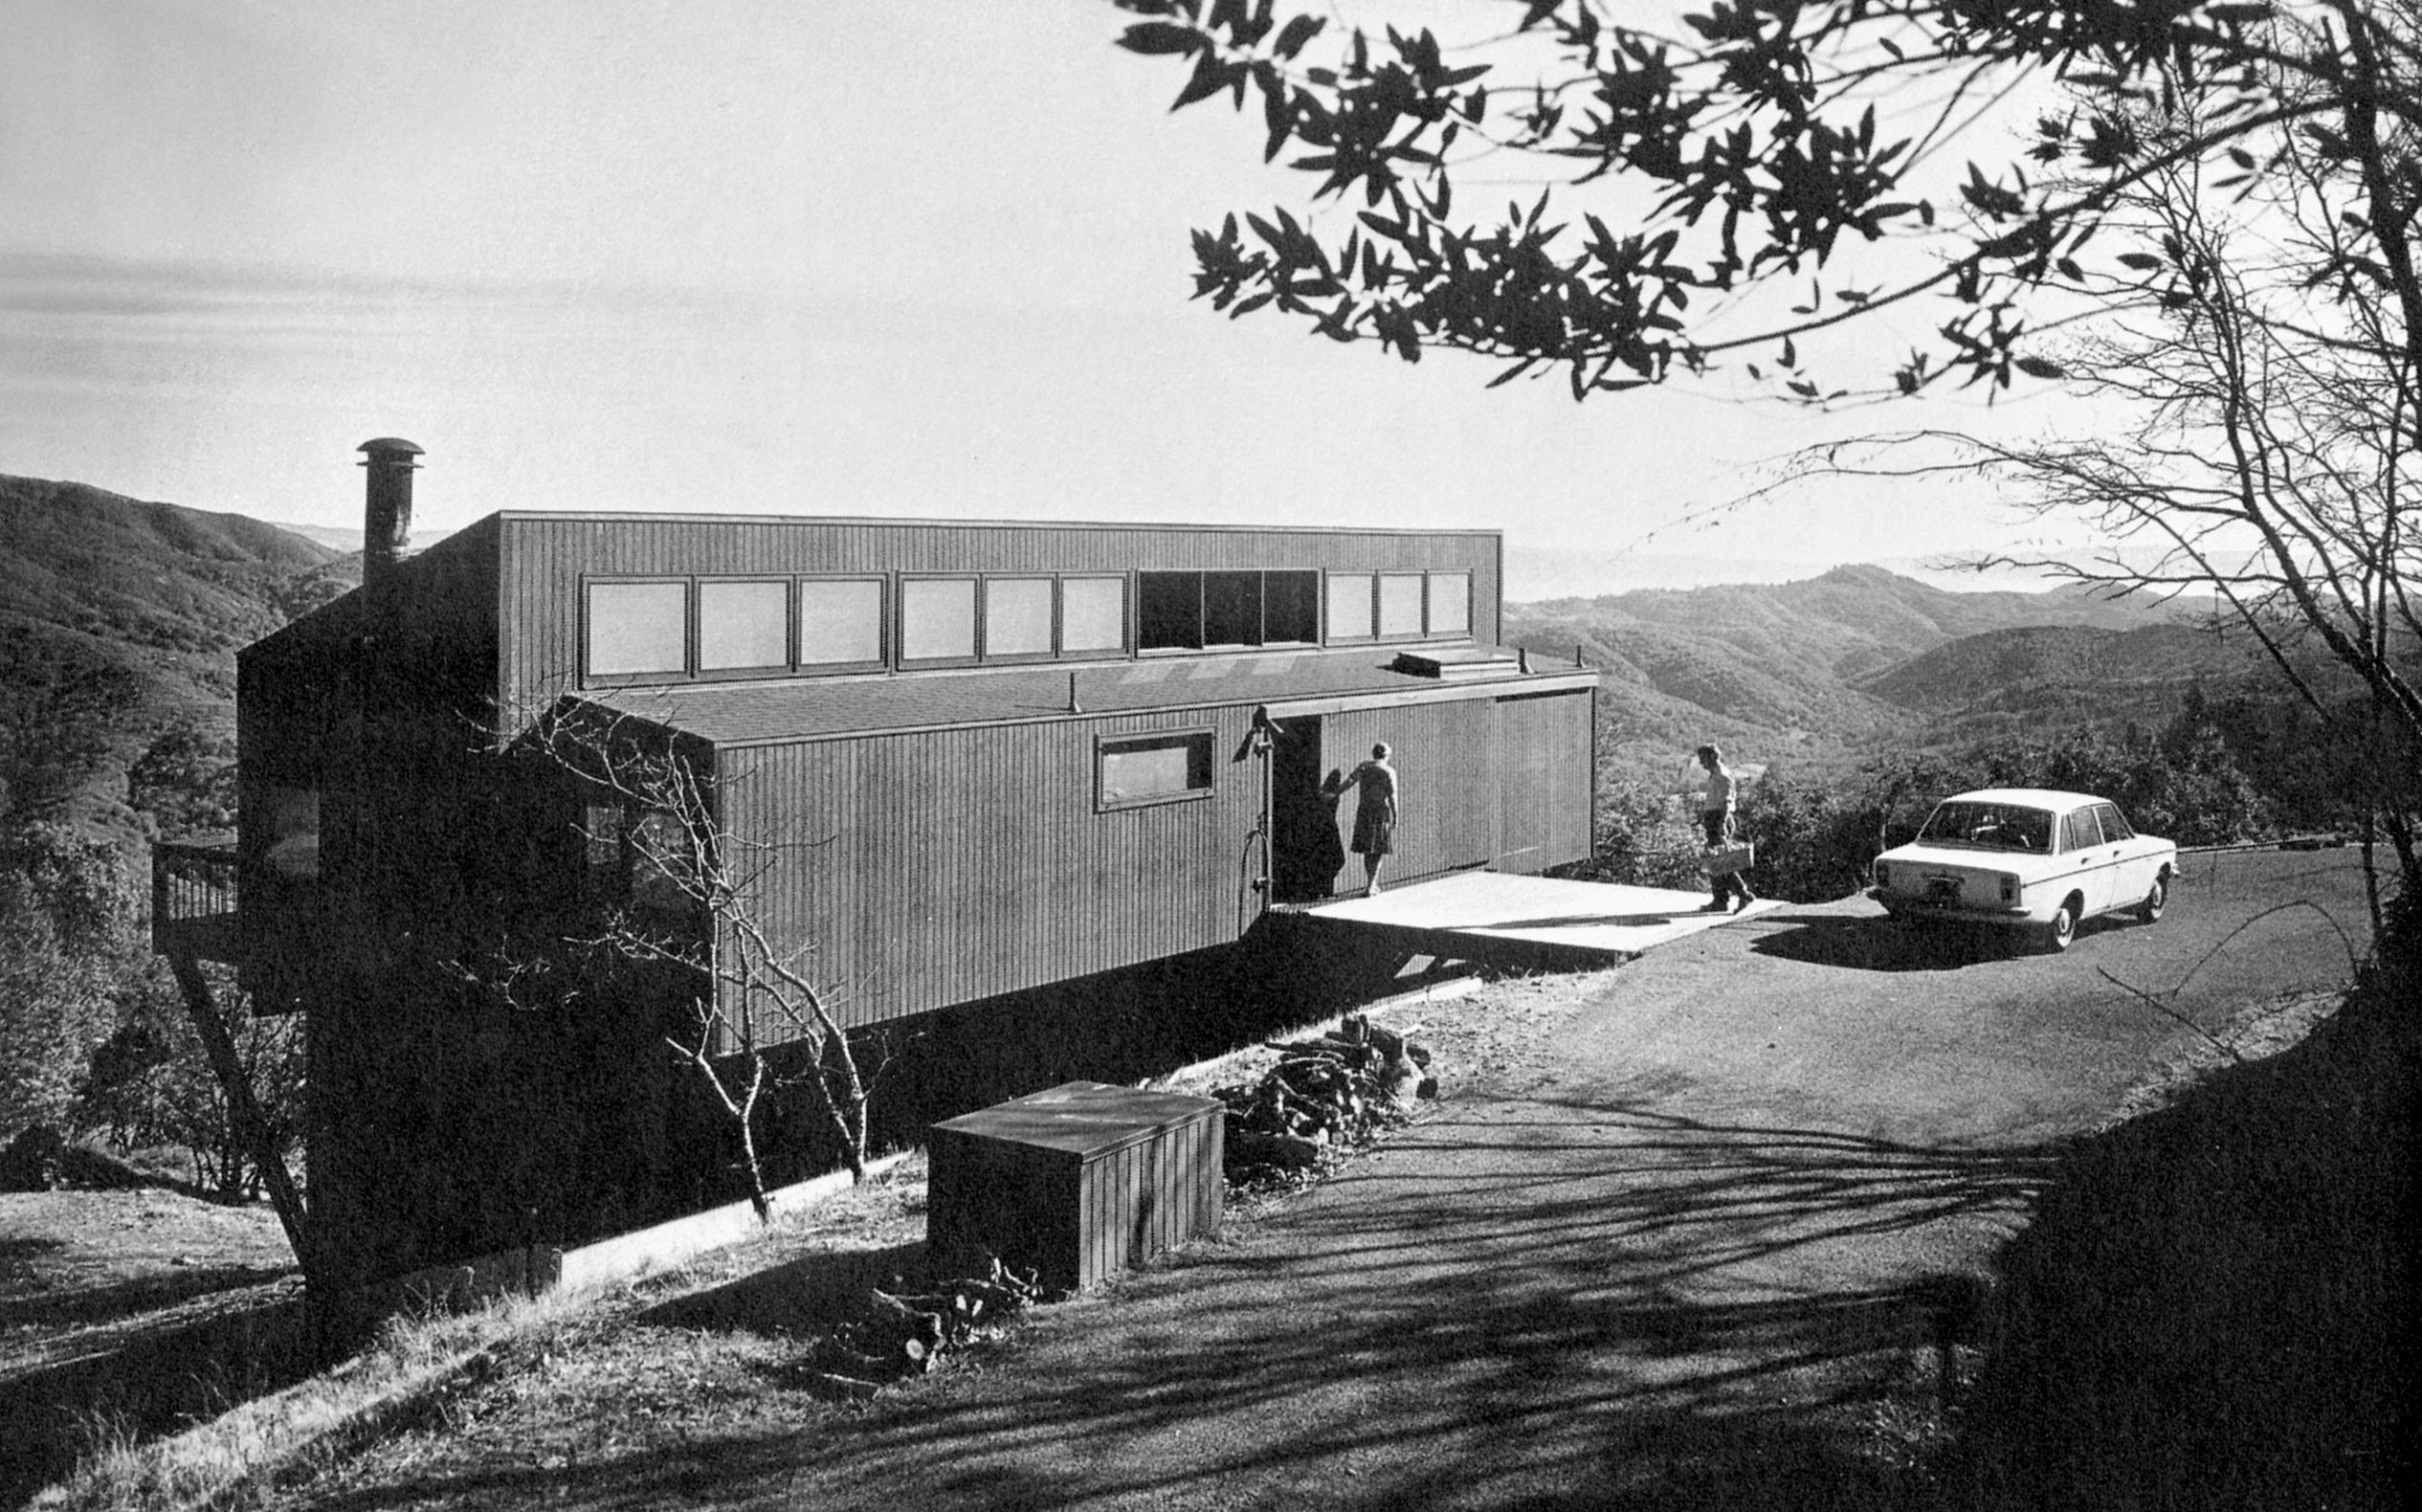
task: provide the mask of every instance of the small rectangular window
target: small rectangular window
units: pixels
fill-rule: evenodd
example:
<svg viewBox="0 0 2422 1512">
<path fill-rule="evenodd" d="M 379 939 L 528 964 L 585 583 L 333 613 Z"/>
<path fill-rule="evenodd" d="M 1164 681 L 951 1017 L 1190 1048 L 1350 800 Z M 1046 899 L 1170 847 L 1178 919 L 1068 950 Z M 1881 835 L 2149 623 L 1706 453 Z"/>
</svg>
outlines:
<svg viewBox="0 0 2422 1512">
<path fill-rule="evenodd" d="M 1320 586 L 1319 573 L 1311 571 L 1272 571 L 1263 574 L 1263 644 L 1312 643 L 1319 639 L 1318 616 Z"/>
<path fill-rule="evenodd" d="M 680 582 L 592 583 L 588 587 L 586 672 L 592 677 L 616 677 L 684 674 L 687 669 L 687 584 Z"/>
<path fill-rule="evenodd" d="M 1050 655 L 1052 648 L 1053 581 L 1049 578 L 998 578 L 988 580 L 985 587 L 984 655 L 989 657 Z"/>
<path fill-rule="evenodd" d="M 1113 653 L 1125 649 L 1125 579 L 1119 577 L 1068 578 L 1062 582 L 1060 651 L 1064 654 Z"/>
<path fill-rule="evenodd" d="M 1100 807 L 1106 809 L 1209 795 L 1211 789 L 1211 732 L 1202 729 L 1103 739 L 1099 745 L 1099 780 Z"/>
<path fill-rule="evenodd" d="M 1196 572 L 1144 572 L 1139 574 L 1138 643 L 1141 650 L 1200 649 L 1203 645 L 1202 604 L 1203 574 Z"/>
<path fill-rule="evenodd" d="M 1382 574 L 1379 580 L 1379 606 L 1378 634 L 1383 637 L 1419 635 L 1423 629 L 1423 578 L 1414 574 Z"/>
<path fill-rule="evenodd" d="M 789 584 L 785 581 L 709 581 L 699 584 L 699 664 L 701 671 L 773 668 L 788 666 Z"/>
<path fill-rule="evenodd" d="M 2103 839 L 2107 842 L 2117 842 L 2134 838 L 2134 833 L 2131 827 L 2113 804 L 2102 804 L 2098 806 L 2096 812 L 2099 818 Z"/>
<path fill-rule="evenodd" d="M 905 579 L 901 585 L 901 660 L 972 659 L 976 653 L 976 579 Z"/>
<path fill-rule="evenodd" d="M 2062 851 L 2066 853 L 2089 849 L 2100 843 L 2101 835 L 2092 809 L 2081 809 L 2065 816 L 2062 826 Z"/>
<path fill-rule="evenodd" d="M 1471 578 L 1467 572 L 1432 572 L 1428 579 L 1428 632 L 1433 636 L 1461 636 L 1469 634 L 1471 626 L 1470 601 Z"/>
<path fill-rule="evenodd" d="M 1327 634 L 1330 640 L 1369 639 L 1374 634 L 1372 575 L 1366 573 L 1332 573 L 1327 577 L 1326 591 Z"/>
<path fill-rule="evenodd" d="M 810 580 L 799 582 L 799 663 L 808 668 L 878 663 L 882 660 L 882 582 L 878 579 Z"/>
</svg>

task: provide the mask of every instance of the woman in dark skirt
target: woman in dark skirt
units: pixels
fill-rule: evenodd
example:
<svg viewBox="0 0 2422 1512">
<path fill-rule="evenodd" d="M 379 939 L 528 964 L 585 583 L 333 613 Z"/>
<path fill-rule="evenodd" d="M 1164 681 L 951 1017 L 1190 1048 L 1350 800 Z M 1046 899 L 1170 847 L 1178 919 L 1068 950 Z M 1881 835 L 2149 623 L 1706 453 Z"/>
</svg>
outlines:
<svg viewBox="0 0 2422 1512">
<path fill-rule="evenodd" d="M 1367 876 L 1366 896 L 1377 893 L 1383 861 L 1392 849 L 1392 836 L 1398 812 L 1399 778 L 1389 762 L 1390 747 L 1384 743 L 1373 745 L 1371 759 L 1358 765 L 1339 786 L 1340 793 L 1347 783 L 1357 788 L 1359 796 L 1351 850 L 1363 856 Z"/>
</svg>

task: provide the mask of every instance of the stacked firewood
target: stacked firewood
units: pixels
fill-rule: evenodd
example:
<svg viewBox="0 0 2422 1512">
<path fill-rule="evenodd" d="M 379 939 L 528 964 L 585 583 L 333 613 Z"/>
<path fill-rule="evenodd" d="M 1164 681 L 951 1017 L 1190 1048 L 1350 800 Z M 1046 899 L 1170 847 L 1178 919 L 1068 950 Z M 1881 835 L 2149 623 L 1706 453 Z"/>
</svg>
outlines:
<svg viewBox="0 0 2422 1512">
<path fill-rule="evenodd" d="M 988 1276 L 954 1278 L 926 1292 L 901 1295 L 872 1287 L 862 1313 L 836 1328 L 819 1348 L 820 1384 L 840 1395 L 871 1396 L 885 1384 L 937 1369 L 950 1351 L 1000 1336 L 1010 1319 L 1041 1297 L 1034 1274 L 1011 1270 L 994 1257 Z"/>
<path fill-rule="evenodd" d="M 1231 1183 L 1291 1178 L 1313 1170 L 1339 1152 L 1367 1143 L 1382 1129 L 1405 1123 L 1414 1101 L 1437 1096 L 1430 1049 L 1418 1042 L 1370 1023 L 1362 1015 L 1346 1015 L 1338 1028 L 1317 1038 L 1270 1044 L 1281 1056 L 1256 1082 L 1215 1087 L 1211 1094 L 1225 1105 L 1225 1163 Z"/>
</svg>

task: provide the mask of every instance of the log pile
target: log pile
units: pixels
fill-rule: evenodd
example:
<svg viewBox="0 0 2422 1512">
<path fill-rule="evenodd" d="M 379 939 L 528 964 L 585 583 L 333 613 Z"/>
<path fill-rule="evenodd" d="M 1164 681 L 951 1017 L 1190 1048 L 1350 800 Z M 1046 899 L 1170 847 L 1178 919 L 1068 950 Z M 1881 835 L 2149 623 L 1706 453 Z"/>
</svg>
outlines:
<svg viewBox="0 0 2422 1512">
<path fill-rule="evenodd" d="M 1380 1130 L 1406 1123 L 1414 1101 L 1437 1096 L 1431 1051 L 1419 1042 L 1371 1024 L 1362 1015 L 1347 1015 L 1337 1029 L 1317 1038 L 1270 1044 L 1281 1056 L 1257 1081 L 1213 1088 L 1211 1095 L 1225 1105 L 1225 1164 L 1232 1186 L 1300 1179 L 1343 1151 L 1368 1143 Z"/>
<path fill-rule="evenodd" d="M 884 1385 L 937 1369 L 950 1352 L 1001 1335 L 1008 1321 L 1041 1297 L 1033 1274 L 1011 1271 L 995 1256 L 988 1276 L 954 1278 L 922 1294 L 896 1294 L 873 1287 L 861 1315 L 838 1326 L 818 1348 L 819 1384 L 838 1395 L 870 1397 Z"/>
</svg>

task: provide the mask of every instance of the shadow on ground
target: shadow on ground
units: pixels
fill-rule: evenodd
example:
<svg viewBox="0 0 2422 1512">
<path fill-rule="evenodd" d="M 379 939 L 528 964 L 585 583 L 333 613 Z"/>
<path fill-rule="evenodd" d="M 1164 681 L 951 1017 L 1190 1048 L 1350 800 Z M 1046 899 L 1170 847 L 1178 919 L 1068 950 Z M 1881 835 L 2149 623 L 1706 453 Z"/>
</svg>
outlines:
<svg viewBox="0 0 2422 1512">
<path fill-rule="evenodd" d="M 1812 965 L 1884 972 L 1953 971 L 2035 950 L 2035 935 L 2009 927 L 1953 922 L 1915 923 L 1883 918 L 1804 913 L 1765 915 L 1759 923 L 1781 926 L 1758 937 L 1749 947 L 1755 953 Z M 2123 920 L 2096 919 L 2078 925 L 2080 942 L 2098 931 L 2127 926 Z"/>
<path fill-rule="evenodd" d="M 1312 1201 L 1238 1241 L 1202 1246 L 1102 1297 L 1055 1307 L 987 1363 L 820 1419 L 791 1438 L 734 1438 L 522 1473 L 479 1472 L 354 1491 L 321 1505 L 368 1510 L 447 1500 L 504 1503 L 544 1494 L 589 1506 L 648 1506 L 677 1494 L 726 1501 L 796 1494 L 822 1507 L 1020 1508 L 1141 1504 L 1176 1507 L 1897 1507 L 1912 1504 L 1911 1445 L 1877 1428 L 1905 1399 L 1932 1402 L 1945 1345 L 1966 1323 L 1976 1287 L 1928 1269 L 1921 1245 L 1880 1269 L 1839 1258 L 1951 1218 L 2002 1212 L 2029 1197 L 2052 1157 L 2044 1148 L 1943 1149 L 1811 1129 L 1691 1121 L 1615 1102 L 1486 1103 L 1408 1131 L 1379 1159 L 1351 1164 Z M 652 1321 L 775 1333 L 805 1326 L 803 1289 L 855 1289 L 913 1260 L 897 1248 L 851 1261 L 810 1260 L 663 1308 Z"/>
</svg>

